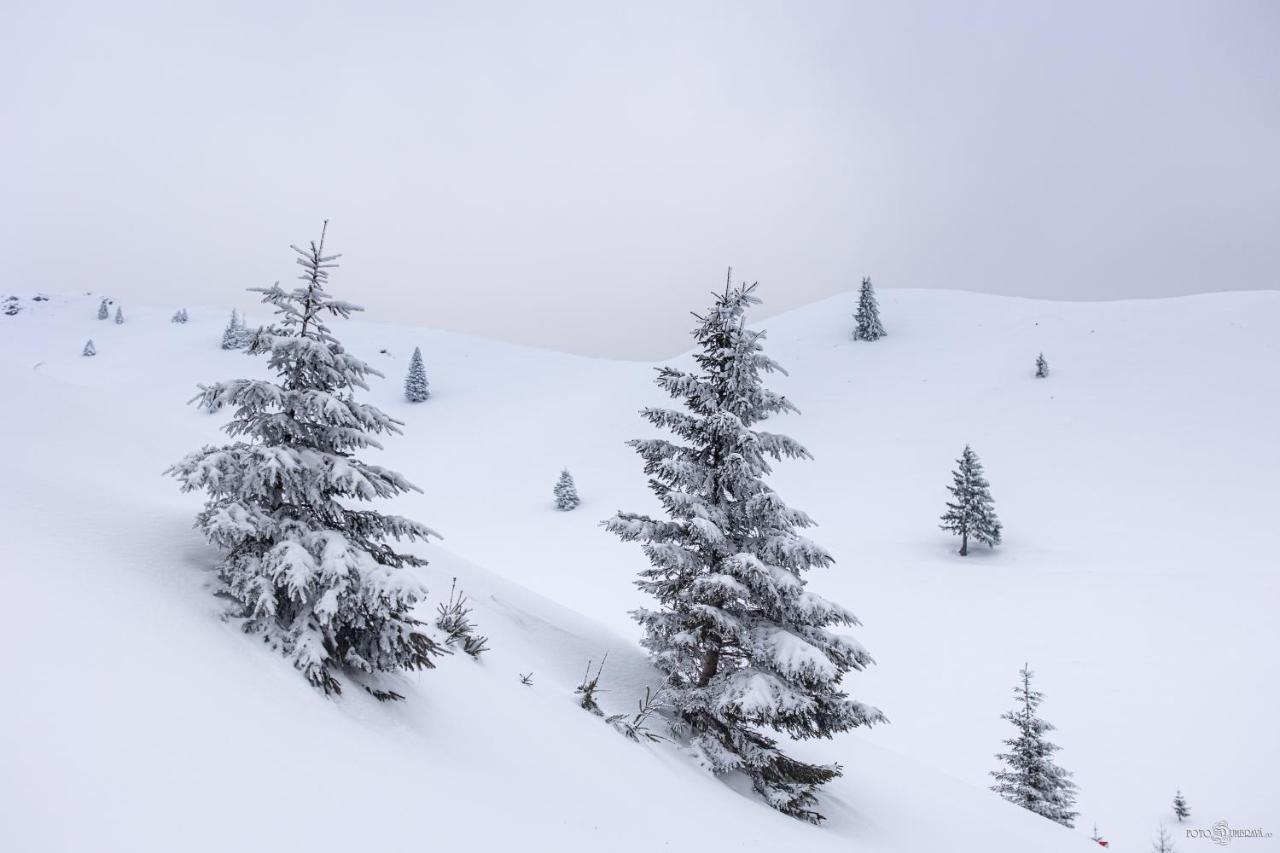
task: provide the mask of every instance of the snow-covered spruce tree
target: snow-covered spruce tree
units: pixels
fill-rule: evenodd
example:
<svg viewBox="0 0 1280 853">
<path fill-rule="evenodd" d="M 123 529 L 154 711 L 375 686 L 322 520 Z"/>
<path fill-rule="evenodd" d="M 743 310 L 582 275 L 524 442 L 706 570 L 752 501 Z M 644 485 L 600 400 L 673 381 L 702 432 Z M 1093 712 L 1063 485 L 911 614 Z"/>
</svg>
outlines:
<svg viewBox="0 0 1280 853">
<path fill-rule="evenodd" d="M 971 537 L 992 547 L 1000 543 L 1002 526 L 995 512 L 988 482 L 985 478 L 982 465 L 970 446 L 966 445 L 961 456 L 957 461 L 958 467 L 953 473 L 953 483 L 949 488 L 954 500 L 947 503 L 947 510 L 941 517 L 941 529 L 950 531 L 963 538 L 959 554 L 967 557 L 969 538 Z"/>
<path fill-rule="evenodd" d="M 404 393 L 407 401 L 415 403 L 425 401 L 430 397 L 429 386 L 421 353 L 420 348 L 415 347 L 409 366 L 404 385 Z"/>
<path fill-rule="evenodd" d="M 1049 366 L 1042 352 L 1037 357 L 1035 364 L 1036 368 L 1035 375 L 1036 378 L 1047 378 L 1049 374 Z"/>
<path fill-rule="evenodd" d="M 1159 825 L 1157 834 L 1153 840 L 1151 848 L 1152 853 L 1175 853 L 1175 846 L 1171 837 L 1163 825 Z"/>
<path fill-rule="evenodd" d="M 1184 796 L 1179 788 L 1176 792 L 1173 802 L 1173 811 L 1179 822 L 1190 816 L 1190 811 Z"/>
<path fill-rule="evenodd" d="M 88 357 L 96 355 L 96 348 L 92 339 L 89 339 L 82 350 L 82 356 Z"/>
<path fill-rule="evenodd" d="M 97 320 L 104 320 L 109 319 L 110 315 L 108 305 L 108 298 L 103 298 L 100 303 L 97 313 Z"/>
<path fill-rule="evenodd" d="M 878 310 L 878 304 L 870 278 L 865 276 L 861 284 L 858 305 L 855 315 L 856 324 L 854 335 L 855 340 L 874 341 L 887 335 L 881 323 Z"/>
<path fill-rule="evenodd" d="M 220 346 L 224 350 L 242 349 L 248 342 L 247 330 L 243 324 L 237 311 L 233 309 L 231 317 L 223 333 Z"/>
<path fill-rule="evenodd" d="M 411 612 L 426 590 L 407 568 L 426 564 L 422 559 L 393 550 L 387 539 L 426 539 L 435 533 L 415 521 L 348 506 L 343 499 L 367 501 L 417 489 L 401 475 L 356 459 L 355 451 L 380 447 L 375 435 L 400 433 L 400 422 L 354 397 L 378 371 L 345 351 L 323 321 L 330 317 L 346 319 L 359 307 L 335 299 L 324 289 L 337 255 L 324 255 L 324 230 L 319 241 L 299 250 L 302 286 L 286 291 L 278 286 L 254 289 L 275 312 L 278 322 L 255 333 L 247 348 L 250 355 L 266 355 L 277 381 L 238 379 L 200 388 L 199 404 L 210 409 L 230 408 L 235 412 L 225 431 L 248 440 L 194 452 L 169 470 L 185 491 L 206 490 L 210 498 L 195 524 L 225 553 L 218 570 L 223 589 L 247 632 L 257 633 L 288 657 L 312 684 L 331 694 L 342 690 L 336 674 L 343 672 L 381 699 L 402 698 L 369 682 L 369 676 L 383 672 L 434 667 L 433 657 L 446 651 Z"/>
<path fill-rule="evenodd" d="M 577 493 L 575 481 L 568 470 L 563 469 L 553 490 L 556 509 L 563 511 L 570 511 L 576 509 L 580 503 L 580 499 Z"/>
<path fill-rule="evenodd" d="M 852 612 L 807 590 L 804 571 L 834 562 L 826 551 L 796 531 L 814 524 L 805 513 L 788 507 L 765 481 L 774 459 L 811 457 L 791 438 L 755 428 L 767 416 L 796 410 L 786 398 L 763 387 L 762 374 L 782 370 L 761 351 L 764 333 L 744 328 L 745 310 L 759 302 L 751 286 L 728 284 L 695 330 L 697 372 L 661 367 L 656 384 L 683 404 L 683 410 L 648 408 L 641 413 L 652 425 L 672 431 L 679 441 L 654 438 L 629 442 L 644 460 L 651 488 L 665 508 L 665 519 L 620 511 L 604 525 L 624 540 L 640 542 L 651 564 L 636 584 L 656 599 L 656 607 L 634 611 L 656 666 L 668 676 L 665 697 L 676 729 L 704 765 L 717 773 L 742 771 L 772 807 L 815 823 L 823 818 L 815 809 L 817 787 L 841 774 L 840 766 L 808 764 L 785 755 L 762 729 L 780 730 L 797 738 L 826 738 L 854 727 L 886 721 L 880 710 L 851 700 L 841 687 L 843 675 L 873 662 L 862 646 L 828 627 L 859 625 Z"/>
<path fill-rule="evenodd" d="M 121 307 L 117 306 L 116 311 L 114 317 L 114 323 L 118 325 L 122 324 L 125 322 Z"/>
<path fill-rule="evenodd" d="M 1032 671 L 1025 664 L 1020 672 L 1021 680 L 1014 690 L 1018 706 L 1001 717 L 1011 722 L 1017 730 L 1016 736 L 1004 741 L 1011 751 L 996 756 L 1004 763 L 1005 769 L 991 772 L 997 783 L 990 788 L 1008 801 L 1070 828 L 1078 813 L 1070 809 L 1074 805 L 1076 785 L 1070 779 L 1071 773 L 1057 766 L 1050 756 L 1060 748 L 1044 739 L 1045 734 L 1055 727 L 1035 715 L 1044 697 L 1031 688 Z"/>
<path fill-rule="evenodd" d="M 171 317 L 171 322 L 174 323 L 184 324 L 188 322 L 188 315 L 186 309 L 180 309 Z"/>
</svg>

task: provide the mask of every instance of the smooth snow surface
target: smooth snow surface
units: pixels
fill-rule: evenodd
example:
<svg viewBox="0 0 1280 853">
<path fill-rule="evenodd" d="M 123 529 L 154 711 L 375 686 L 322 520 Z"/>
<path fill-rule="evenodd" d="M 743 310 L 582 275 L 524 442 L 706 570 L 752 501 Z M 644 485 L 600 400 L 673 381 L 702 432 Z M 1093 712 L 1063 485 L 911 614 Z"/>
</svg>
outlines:
<svg viewBox="0 0 1280 853">
<path fill-rule="evenodd" d="M 279 656 L 222 621 L 206 584 L 216 555 L 190 526 L 201 497 L 181 494 L 160 472 L 201 443 L 221 442 L 221 418 L 185 406 L 197 383 L 263 372 L 264 361 L 218 348 L 227 309 L 189 307 L 189 324 L 170 323 L 175 306 L 131 306 L 124 326 L 94 319 L 100 296 L 56 297 L 0 319 L 0 568 L 5 604 L 0 633 L 0 851 L 533 850 L 580 851 L 1087 851 L 1093 822 L 1119 851 L 1144 851 L 1180 787 L 1193 813 L 1184 826 L 1259 826 L 1280 834 L 1277 513 L 1280 497 L 1280 292 L 1234 293 L 1159 301 L 1065 304 L 947 292 L 883 290 L 879 295 L 888 337 L 873 343 L 852 341 L 852 294 L 768 320 L 767 351 L 792 373 L 773 381 L 804 413 L 776 420 L 817 458 L 778 465 L 774 487 L 821 524 L 811 534 L 838 562 L 809 581 L 866 623 L 853 632 L 879 663 L 846 681 L 853 697 L 884 709 L 892 724 L 793 749 L 846 767 L 819 802 L 829 821 L 818 829 L 774 813 L 741 787 L 710 777 L 669 745 L 637 746 L 576 706 L 572 692 L 589 660 L 609 652 L 600 699 L 607 712 L 630 711 L 653 677 L 626 612 L 642 600 L 631 584 L 644 556 L 597 527 L 615 509 L 652 510 L 638 458 L 622 442 L 650 433 L 635 410 L 660 398 L 650 365 L 586 359 L 418 329 L 357 322 L 335 324 L 340 339 L 388 375 L 366 396 L 408 426 L 366 459 L 401 471 L 425 490 L 394 507 L 444 534 L 443 544 L 426 548 L 431 614 L 457 575 L 493 648 L 477 663 L 459 654 L 401 682 L 408 701 L 385 705 L 354 691 L 326 700 Z M 1075 772 L 1081 816 L 1073 832 L 1009 805 L 987 790 L 1020 665 L 1034 668 L 1061 765 Z M 967 441 L 982 458 L 1005 533 L 1004 546 L 957 557 L 958 542 L 937 529 L 953 464 Z M 420 344 L 433 387 L 430 401 L 406 404 L 400 387 L 411 351 Z M 556 512 L 547 492 L 561 468 L 572 469 L 583 504 L 573 513 Z M 1172 826 L 1180 851 L 1212 849 Z M 1039 351 L 1054 365 L 1048 380 L 1032 378 Z M 334 292 L 359 302 L 337 273 Z M 1238 841 L 1261 852 L 1276 841 Z M 79 355 L 91 335 L 98 357 Z"/>
</svg>

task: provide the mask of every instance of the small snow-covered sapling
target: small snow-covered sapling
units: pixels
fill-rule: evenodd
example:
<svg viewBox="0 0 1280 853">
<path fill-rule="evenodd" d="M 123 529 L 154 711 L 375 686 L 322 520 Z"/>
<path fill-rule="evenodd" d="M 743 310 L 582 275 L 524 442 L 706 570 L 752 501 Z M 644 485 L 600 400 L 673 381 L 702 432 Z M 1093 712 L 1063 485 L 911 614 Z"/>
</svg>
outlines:
<svg viewBox="0 0 1280 853">
<path fill-rule="evenodd" d="M 1035 375 L 1036 378 L 1047 378 L 1049 374 L 1049 366 L 1042 352 L 1037 357 L 1035 364 L 1036 368 Z"/>
<path fill-rule="evenodd" d="M 606 653 L 597 668 L 594 676 L 591 675 L 591 660 L 588 661 L 586 672 L 582 683 L 575 689 L 575 693 L 581 697 L 579 703 L 582 708 L 597 716 L 604 716 L 603 712 L 595 698 L 596 694 L 599 690 L 599 680 L 608 655 Z"/>
<path fill-rule="evenodd" d="M 855 315 L 856 324 L 854 334 L 854 340 L 875 341 L 887 335 L 879 318 L 878 304 L 870 278 L 865 276 L 861 283 L 858 306 Z"/>
<path fill-rule="evenodd" d="M 556 509 L 563 511 L 571 511 L 577 508 L 580 503 L 580 499 L 576 490 L 576 484 L 568 469 L 563 469 L 553 490 Z"/>
<path fill-rule="evenodd" d="M 425 374 L 424 363 L 420 348 L 415 347 L 410 362 L 404 385 L 404 394 L 407 401 L 412 403 L 423 402 L 430 397 L 429 383 Z"/>
</svg>

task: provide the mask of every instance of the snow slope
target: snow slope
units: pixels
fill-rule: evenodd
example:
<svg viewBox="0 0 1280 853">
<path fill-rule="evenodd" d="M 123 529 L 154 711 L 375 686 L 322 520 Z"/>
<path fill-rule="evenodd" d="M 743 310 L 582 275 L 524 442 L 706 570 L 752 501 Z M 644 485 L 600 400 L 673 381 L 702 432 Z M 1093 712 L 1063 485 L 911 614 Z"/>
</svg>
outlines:
<svg viewBox="0 0 1280 853">
<path fill-rule="evenodd" d="M 125 307 L 126 325 L 95 321 L 97 296 L 56 297 L 0 319 L 1 572 L 6 606 L 0 629 L 0 849 L 19 851 L 421 850 L 430 848 L 597 850 L 1085 851 L 1094 820 L 1117 850 L 1145 850 L 1177 787 L 1187 793 L 1196 827 L 1221 820 L 1280 831 L 1277 712 L 1280 584 L 1271 542 L 1279 500 L 1280 293 L 1237 293 L 1148 302 L 1060 304 L 949 292 L 885 291 L 880 298 L 889 337 L 874 344 L 850 342 L 852 298 L 836 298 L 767 321 L 770 353 L 792 372 L 776 382 L 804 412 L 777 422 L 814 452 L 816 462 L 781 464 L 774 482 L 786 499 L 821 522 L 814 534 L 838 562 L 810 581 L 864 618 L 857 635 L 880 663 L 848 681 L 853 696 L 883 708 L 893 723 L 795 750 L 847 768 L 821 801 L 829 822 L 818 829 L 778 815 L 670 748 L 632 745 L 572 702 L 585 662 L 607 651 L 605 708 L 625 711 L 654 678 L 635 644 L 633 576 L 644 558 L 597 527 L 613 510 L 651 507 L 638 460 L 622 441 L 648 432 L 635 409 L 658 398 L 650 365 L 587 359 L 412 328 L 353 322 L 339 330 L 348 347 L 388 372 L 367 396 L 408 424 L 375 460 L 401 470 L 425 489 L 396 507 L 446 535 L 427 551 L 433 607 L 457 575 L 494 649 L 479 662 L 447 658 L 436 671 L 405 677 L 406 702 L 386 706 L 356 693 L 323 699 L 277 656 L 224 624 L 205 586 L 214 555 L 190 526 L 200 496 L 182 495 L 159 472 L 190 449 L 219 438 L 219 419 L 183 406 L 198 382 L 262 371 L 261 361 L 216 348 L 228 311 L 192 308 L 190 325 L 169 324 L 173 308 Z M 1082 816 L 1074 833 L 1008 805 L 986 790 L 1018 667 L 1030 661 L 1066 767 L 1076 772 Z M 1007 535 L 1003 548 L 961 559 L 937 525 L 953 460 L 967 441 L 982 455 Z M 434 397 L 415 407 L 400 401 L 400 380 L 414 345 L 422 346 Z M 584 504 L 573 514 L 554 511 L 550 491 L 562 466 L 573 471 Z M 1043 349 L 1053 371 L 1049 380 L 1032 379 L 1034 356 Z M 99 356 L 78 355 L 91 335 Z"/>
</svg>

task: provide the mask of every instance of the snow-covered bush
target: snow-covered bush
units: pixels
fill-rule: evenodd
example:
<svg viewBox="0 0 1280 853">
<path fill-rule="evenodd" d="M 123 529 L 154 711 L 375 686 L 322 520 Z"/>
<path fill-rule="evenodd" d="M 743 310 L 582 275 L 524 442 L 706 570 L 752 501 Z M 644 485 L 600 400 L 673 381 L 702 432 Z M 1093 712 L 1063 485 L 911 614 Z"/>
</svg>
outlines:
<svg viewBox="0 0 1280 853">
<path fill-rule="evenodd" d="M 188 322 L 189 317 L 185 308 L 179 310 L 171 317 L 171 322 L 174 323 L 184 324 Z"/>
<path fill-rule="evenodd" d="M 108 304 L 109 300 L 106 298 L 102 298 L 99 305 L 97 313 L 97 320 L 104 320 L 109 319 L 110 315 Z"/>
<path fill-rule="evenodd" d="M 873 663 L 869 654 L 856 641 L 828 629 L 859 624 L 852 612 L 806 589 L 805 571 L 834 562 L 826 551 L 796 531 L 814 524 L 805 513 L 788 507 L 766 482 L 773 461 L 811 456 L 790 437 L 756 428 L 760 420 L 795 409 L 788 400 L 763 386 L 762 374 L 781 370 L 761 349 L 765 333 L 744 327 L 746 309 L 759 302 L 754 287 L 728 284 L 695 330 L 697 372 L 663 367 L 656 383 L 684 408 L 642 410 L 646 421 L 675 433 L 676 439 L 643 439 L 630 442 L 644 460 L 644 470 L 666 513 L 661 519 L 622 511 L 604 524 L 621 539 L 640 542 L 652 566 L 642 571 L 638 586 L 656 599 L 656 607 L 635 611 L 654 663 L 668 678 L 665 695 L 676 726 L 701 762 L 716 773 L 742 771 L 769 804 L 788 814 L 815 822 L 823 818 L 814 808 L 818 786 L 840 775 L 840 766 L 808 764 L 785 755 L 762 729 L 775 729 L 796 738 L 826 738 L 851 728 L 885 721 L 879 709 L 851 700 L 840 683 L 845 674 Z"/>
<path fill-rule="evenodd" d="M 82 349 L 82 356 L 89 357 L 96 355 L 96 348 L 92 339 L 89 339 Z"/>
<path fill-rule="evenodd" d="M 417 488 L 400 474 L 359 460 L 354 453 L 379 446 L 376 435 L 400 433 L 401 423 L 355 397 L 377 371 L 346 351 L 324 323 L 329 318 L 347 319 L 358 307 L 332 297 L 325 288 L 337 255 L 325 255 L 323 230 L 319 241 L 299 250 L 302 286 L 286 291 L 277 286 L 255 290 L 276 313 L 277 323 L 259 331 L 249 343 L 248 354 L 266 356 L 276 380 L 237 379 L 203 387 L 196 400 L 205 408 L 235 412 L 225 431 L 245 440 L 192 453 L 170 469 L 184 491 L 203 490 L 210 496 L 195 525 L 224 553 L 218 568 L 222 595 L 229 598 L 246 631 L 256 633 L 288 657 L 312 684 L 329 693 L 342 692 L 337 675 L 343 672 L 381 699 L 402 697 L 369 681 L 379 673 L 435 667 L 434 658 L 446 651 L 412 612 L 426 591 L 410 570 L 426 561 L 392 549 L 387 539 L 426 540 L 434 531 L 407 518 L 349 506 L 346 502 L 389 498 Z"/>
<path fill-rule="evenodd" d="M 120 308 L 118 305 L 114 317 L 114 323 L 118 325 L 124 324 L 125 321 L 121 306 Z"/>
<path fill-rule="evenodd" d="M 1037 357 L 1035 364 L 1036 369 L 1035 374 L 1035 378 L 1047 378 L 1049 374 L 1049 366 L 1042 352 Z"/>
</svg>

